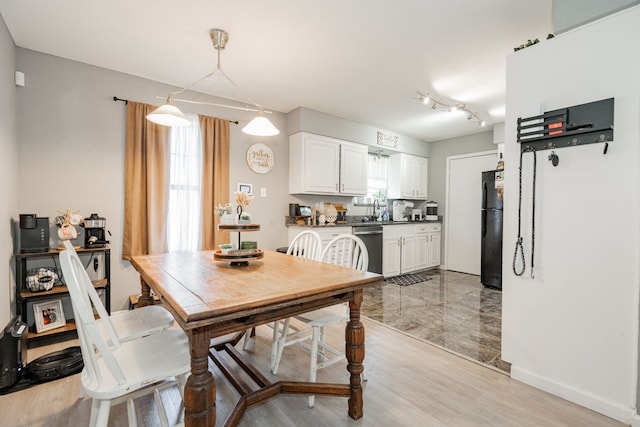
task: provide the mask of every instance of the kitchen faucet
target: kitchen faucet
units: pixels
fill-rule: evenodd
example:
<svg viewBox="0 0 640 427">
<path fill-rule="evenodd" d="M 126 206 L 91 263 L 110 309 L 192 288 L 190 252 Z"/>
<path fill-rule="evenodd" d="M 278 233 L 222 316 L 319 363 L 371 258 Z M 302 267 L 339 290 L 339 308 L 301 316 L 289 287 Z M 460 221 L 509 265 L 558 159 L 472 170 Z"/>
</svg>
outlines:
<svg viewBox="0 0 640 427">
<path fill-rule="evenodd" d="M 379 212 L 380 207 L 378 199 L 374 199 L 372 210 L 372 215 L 371 219 L 372 221 L 376 221 L 379 215 L 378 210 Z"/>
</svg>

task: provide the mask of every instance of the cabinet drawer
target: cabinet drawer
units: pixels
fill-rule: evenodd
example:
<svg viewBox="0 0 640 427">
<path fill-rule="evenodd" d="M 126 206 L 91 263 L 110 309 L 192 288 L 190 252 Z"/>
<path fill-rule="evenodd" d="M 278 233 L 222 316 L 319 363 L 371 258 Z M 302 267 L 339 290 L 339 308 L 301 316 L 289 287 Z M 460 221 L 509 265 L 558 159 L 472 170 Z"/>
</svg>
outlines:
<svg viewBox="0 0 640 427">
<path fill-rule="evenodd" d="M 436 223 L 432 224 L 420 224 L 416 226 L 416 233 L 420 233 L 431 232 L 441 231 L 441 223 Z"/>
</svg>

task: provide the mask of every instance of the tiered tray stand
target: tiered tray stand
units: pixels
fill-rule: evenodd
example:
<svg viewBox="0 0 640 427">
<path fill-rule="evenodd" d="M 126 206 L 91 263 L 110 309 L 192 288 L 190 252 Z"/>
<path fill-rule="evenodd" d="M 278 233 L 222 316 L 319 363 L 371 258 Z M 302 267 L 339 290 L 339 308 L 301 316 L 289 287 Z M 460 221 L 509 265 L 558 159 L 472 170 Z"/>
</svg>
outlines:
<svg viewBox="0 0 640 427">
<path fill-rule="evenodd" d="M 230 251 L 230 253 L 224 253 L 219 249 L 214 251 L 214 259 L 217 261 L 229 262 L 231 266 L 247 266 L 250 261 L 261 259 L 264 257 L 264 252 L 260 249 L 241 249 L 241 233 L 243 232 L 260 231 L 260 224 L 218 224 L 219 230 L 230 231 L 238 231 L 238 250 Z"/>
</svg>

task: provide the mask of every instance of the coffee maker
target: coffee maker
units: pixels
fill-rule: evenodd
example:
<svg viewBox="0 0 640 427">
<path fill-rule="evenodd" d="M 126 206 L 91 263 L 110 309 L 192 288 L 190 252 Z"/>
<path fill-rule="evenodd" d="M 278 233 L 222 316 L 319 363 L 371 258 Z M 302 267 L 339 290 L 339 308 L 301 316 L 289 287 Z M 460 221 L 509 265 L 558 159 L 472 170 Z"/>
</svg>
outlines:
<svg viewBox="0 0 640 427">
<path fill-rule="evenodd" d="M 20 214 L 20 251 L 24 253 L 48 252 L 49 248 L 49 217 L 39 217 L 35 214 Z"/>
<path fill-rule="evenodd" d="M 97 213 L 92 213 L 89 217 L 84 219 L 82 225 L 85 229 L 85 235 L 84 244 L 85 248 L 104 248 L 109 242 L 106 238 L 105 229 L 106 223 L 106 219 L 102 217 L 99 217 Z"/>
</svg>

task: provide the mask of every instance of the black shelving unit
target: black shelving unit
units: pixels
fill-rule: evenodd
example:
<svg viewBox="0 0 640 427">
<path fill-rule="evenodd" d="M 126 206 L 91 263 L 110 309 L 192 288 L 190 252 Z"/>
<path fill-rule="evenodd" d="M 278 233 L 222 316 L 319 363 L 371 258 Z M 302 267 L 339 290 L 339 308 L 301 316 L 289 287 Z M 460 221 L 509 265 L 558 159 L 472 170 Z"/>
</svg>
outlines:
<svg viewBox="0 0 640 427">
<path fill-rule="evenodd" d="M 16 294 L 15 298 L 16 314 L 20 316 L 23 322 L 27 323 L 29 329 L 27 343 L 29 348 L 76 338 L 77 334 L 69 296 L 59 264 L 59 250 L 50 250 L 46 252 L 28 253 L 15 253 Z M 110 313 L 110 248 L 82 248 L 76 247 L 76 251 L 86 268 L 93 269 L 95 260 L 99 263 L 103 263 L 103 277 L 92 281 L 95 288 L 104 291 L 105 305 L 106 310 Z M 66 325 L 58 328 L 36 333 L 32 304 L 56 299 L 61 299 L 63 303 Z M 41 268 L 55 268 L 59 277 L 58 283 L 50 290 L 46 291 L 31 292 L 27 284 L 28 271 L 33 268 Z"/>
</svg>

